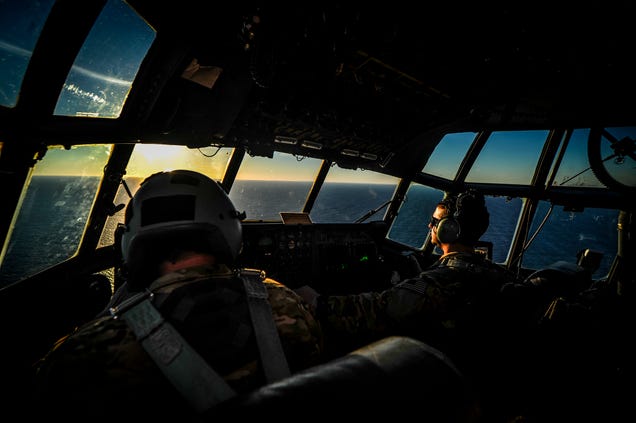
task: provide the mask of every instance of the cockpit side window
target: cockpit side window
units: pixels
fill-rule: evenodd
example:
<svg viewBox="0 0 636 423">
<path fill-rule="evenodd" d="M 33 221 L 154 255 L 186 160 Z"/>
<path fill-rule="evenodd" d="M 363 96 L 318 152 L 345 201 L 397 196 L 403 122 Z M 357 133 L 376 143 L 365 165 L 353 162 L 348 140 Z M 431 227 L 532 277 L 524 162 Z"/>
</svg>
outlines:
<svg viewBox="0 0 636 423">
<path fill-rule="evenodd" d="M 481 238 L 481 240 L 493 243 L 492 260 L 497 263 L 503 264 L 508 262 L 510 258 L 509 253 L 513 237 L 514 237 L 519 221 L 524 199 L 520 198 L 511 198 L 503 196 L 494 196 L 486 195 L 485 198 L 487 207 L 490 215 L 489 220 L 489 227 Z"/>
<path fill-rule="evenodd" d="M 443 198 L 445 192 L 416 183 L 411 183 L 395 218 L 387 234 L 388 239 L 404 244 L 417 249 L 423 248 L 425 242 L 428 234 L 428 223 L 437 203 Z"/>
<path fill-rule="evenodd" d="M 394 221 L 387 235 L 388 239 L 398 242 L 417 249 L 423 249 L 429 231 L 428 224 L 437 204 L 445 196 L 443 191 L 412 182 Z M 485 195 L 485 201 L 490 214 L 490 225 L 480 240 L 492 243 L 492 261 L 499 263 L 505 263 L 508 259 L 511 243 L 516 231 L 523 203 L 523 199 Z M 437 250 L 438 255 L 442 252 Z"/>
<path fill-rule="evenodd" d="M 589 248 L 603 254 L 599 267 L 593 274 L 593 278 L 601 278 L 607 275 L 617 251 L 618 223 L 618 210 L 595 208 L 586 208 L 582 210 L 568 209 L 562 206 L 554 206 L 550 211 L 550 202 L 540 201 L 530 231 L 530 237 L 534 234 L 542 221 L 547 217 L 546 222 L 524 254 L 522 263 L 524 267 L 535 269 L 543 268 L 559 261 L 576 263 L 579 252 Z"/>
<path fill-rule="evenodd" d="M 72 257 L 76 252 L 83 235 L 88 218 L 95 199 L 102 172 L 110 153 L 111 145 L 87 145 L 74 147 L 69 150 L 51 147 L 40 162 L 35 165 L 30 181 L 24 190 L 0 268 L 0 287 L 6 286 Z"/>
</svg>

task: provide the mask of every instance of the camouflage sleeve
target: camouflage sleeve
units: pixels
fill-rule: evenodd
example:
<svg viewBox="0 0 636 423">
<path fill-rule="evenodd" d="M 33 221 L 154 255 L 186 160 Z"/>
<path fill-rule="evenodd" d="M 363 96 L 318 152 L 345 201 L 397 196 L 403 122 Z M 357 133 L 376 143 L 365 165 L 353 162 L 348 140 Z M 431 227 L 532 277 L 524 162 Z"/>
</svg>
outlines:
<svg viewBox="0 0 636 423">
<path fill-rule="evenodd" d="M 174 398 L 173 389 L 142 348 L 135 340 L 134 335 L 123 321 L 110 318 L 101 318 L 87 324 L 69 336 L 57 343 L 36 366 L 34 380 L 34 402 L 37 406 L 37 412 L 46 417 L 57 414 L 62 415 L 72 409 L 74 413 L 80 413 L 88 421 L 103 421 L 115 419 L 121 416 L 121 410 L 129 410 L 139 404 L 146 404 L 156 401 L 160 404 L 181 405 L 181 398 Z M 166 412 L 166 407 L 151 407 L 150 413 L 157 411 Z"/>
<path fill-rule="evenodd" d="M 360 294 L 341 296 L 331 296 L 319 299 L 318 314 L 326 332 L 362 337 L 376 337 L 407 332 L 407 328 L 417 325 L 423 320 L 444 319 L 446 314 L 450 307 L 451 298 L 455 296 L 457 290 L 462 288 L 456 283 L 442 284 L 427 277 L 420 277 L 406 280 L 382 292 L 369 292 Z"/>
<path fill-rule="evenodd" d="M 323 336 L 321 326 L 310 311 L 308 304 L 298 295 L 294 291 L 273 279 L 267 278 L 264 282 L 268 291 L 268 298 L 272 308 L 273 315 L 290 368 L 293 372 L 319 363 L 322 358 L 323 346 Z"/>
<path fill-rule="evenodd" d="M 386 291 L 382 293 L 370 292 L 353 295 L 321 297 L 319 300 L 318 315 L 324 320 L 330 331 L 357 336 L 384 331 L 388 323 L 387 318 L 386 309 L 389 292 Z"/>
<path fill-rule="evenodd" d="M 464 298 L 464 284 L 459 280 L 449 277 L 445 280 L 441 278 L 432 278 L 425 275 L 403 281 L 393 288 L 387 304 L 387 313 L 394 325 L 399 325 L 406 328 L 411 328 L 416 326 L 441 325 L 447 327 L 452 326 L 452 317 L 454 311 Z"/>
</svg>

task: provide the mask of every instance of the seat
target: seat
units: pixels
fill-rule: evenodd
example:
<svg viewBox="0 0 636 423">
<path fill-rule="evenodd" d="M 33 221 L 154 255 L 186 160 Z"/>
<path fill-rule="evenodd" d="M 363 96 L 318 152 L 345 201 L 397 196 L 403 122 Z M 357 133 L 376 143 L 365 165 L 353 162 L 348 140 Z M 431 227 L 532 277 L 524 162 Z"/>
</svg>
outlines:
<svg viewBox="0 0 636 423">
<path fill-rule="evenodd" d="M 527 277 L 525 281 L 542 289 L 546 295 L 553 297 L 558 296 L 569 297 L 577 294 L 588 288 L 592 284 L 591 274 L 589 270 L 577 264 L 564 261 L 557 261 L 547 266 L 534 272 Z"/>
<path fill-rule="evenodd" d="M 377 417 L 379 413 L 400 411 L 400 413 L 417 412 L 418 420 L 436 422 L 469 422 L 473 412 L 473 395 L 462 374 L 444 354 L 424 343 L 411 338 L 394 336 L 383 339 L 328 362 L 297 373 L 286 379 L 270 384 L 222 405 L 214 410 L 215 414 L 262 416 L 271 414 L 275 417 L 292 407 L 294 411 L 313 418 L 319 415 L 326 418 L 350 412 L 358 418 L 362 416 Z"/>
</svg>

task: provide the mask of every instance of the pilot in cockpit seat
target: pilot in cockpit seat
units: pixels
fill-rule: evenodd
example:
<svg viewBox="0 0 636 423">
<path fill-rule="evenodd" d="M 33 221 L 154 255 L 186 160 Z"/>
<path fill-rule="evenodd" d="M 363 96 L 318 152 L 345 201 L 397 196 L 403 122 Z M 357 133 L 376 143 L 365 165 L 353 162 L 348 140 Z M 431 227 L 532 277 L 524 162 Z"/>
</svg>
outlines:
<svg viewBox="0 0 636 423">
<path fill-rule="evenodd" d="M 191 417 L 195 420 L 218 404 L 241 393 L 285 377 L 321 361 L 322 331 L 305 302 L 289 288 L 267 277 L 258 270 L 233 268 L 242 247 L 242 213 L 237 212 L 229 197 L 219 183 L 202 174 L 186 170 L 155 173 L 143 181 L 127 208 L 121 246 L 127 280 L 114 295 L 107 311 L 57 343 L 38 364 L 36 375 L 36 410 L 49 416 L 57 414 L 83 421 L 112 421 L 122 416 L 165 419 L 175 414 L 181 422 Z"/>
<path fill-rule="evenodd" d="M 490 302 L 490 298 L 498 298 L 502 286 L 517 279 L 513 273 L 493 262 L 475 248 L 489 224 L 489 215 L 483 194 L 471 189 L 458 195 L 449 194 L 438 203 L 428 224 L 431 242 L 441 250 L 442 254 L 437 261 L 414 277 L 401 280 L 385 291 L 348 295 L 322 296 L 307 285 L 296 289 L 314 308 L 323 325 L 325 336 L 335 337 L 339 340 L 363 343 L 371 342 L 379 337 L 400 334 L 423 340 L 443 349 L 445 345 L 454 338 L 463 325 L 472 321 L 476 311 Z M 347 349 L 359 346 L 348 344 Z"/>
<path fill-rule="evenodd" d="M 486 360 L 496 361 L 495 355 L 489 354 L 503 338 L 498 333 L 499 323 L 506 318 L 498 313 L 501 287 L 517 279 L 513 273 L 490 260 L 475 248 L 489 225 L 489 215 L 483 194 L 473 189 L 457 194 L 450 194 L 437 204 L 429 223 L 430 241 L 444 252 L 438 260 L 415 277 L 401 280 L 382 292 L 366 292 L 358 294 L 332 296 L 320 295 L 312 287 L 306 286 L 295 289 L 313 307 L 325 333 L 325 349 L 327 355 L 338 354 L 341 349 L 351 349 L 385 336 L 408 336 L 424 342 L 448 354 L 466 374 L 476 377 L 476 383 L 494 381 L 491 367 L 486 364 Z"/>
</svg>

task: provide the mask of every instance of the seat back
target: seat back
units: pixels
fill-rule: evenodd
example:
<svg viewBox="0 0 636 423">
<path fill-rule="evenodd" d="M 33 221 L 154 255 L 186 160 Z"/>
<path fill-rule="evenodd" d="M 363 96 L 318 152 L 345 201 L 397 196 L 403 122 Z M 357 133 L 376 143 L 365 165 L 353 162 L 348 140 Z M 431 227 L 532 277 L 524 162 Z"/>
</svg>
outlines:
<svg viewBox="0 0 636 423">
<path fill-rule="evenodd" d="M 444 354 L 424 343 L 411 338 L 394 336 L 385 338 L 326 363 L 304 370 L 285 379 L 265 386 L 220 407 L 215 412 L 234 416 L 243 414 L 263 416 L 271 412 L 273 417 L 291 407 L 306 416 L 339 416 L 349 411 L 356 416 L 378 417 L 378 413 L 399 411 L 405 415 L 408 411 L 416 412 L 418 420 L 436 422 L 470 422 L 474 413 L 472 393 L 462 374 Z"/>
</svg>

